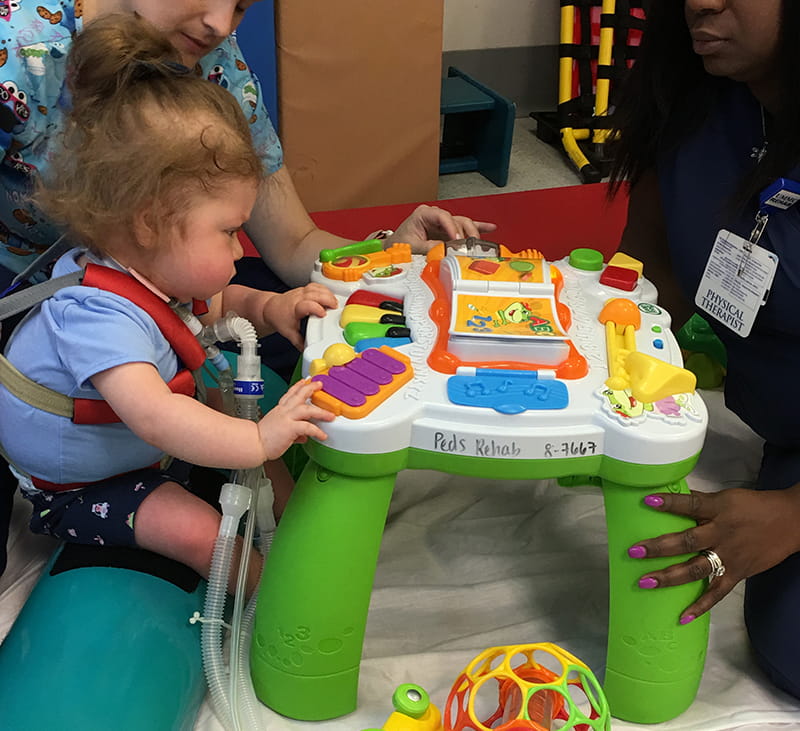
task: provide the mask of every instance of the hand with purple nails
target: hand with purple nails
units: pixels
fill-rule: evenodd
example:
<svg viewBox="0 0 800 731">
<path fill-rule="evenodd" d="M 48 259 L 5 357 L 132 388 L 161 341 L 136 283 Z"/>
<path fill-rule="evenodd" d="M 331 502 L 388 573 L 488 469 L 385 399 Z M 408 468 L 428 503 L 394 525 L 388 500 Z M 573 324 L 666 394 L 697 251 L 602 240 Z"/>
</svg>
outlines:
<svg viewBox="0 0 800 731">
<path fill-rule="evenodd" d="M 652 509 L 692 518 L 698 525 L 681 532 L 663 535 L 639 542 L 627 549 L 630 558 L 641 559 L 695 554 L 691 558 L 658 571 L 646 572 L 647 563 L 643 561 L 643 573 L 638 583 L 641 588 L 650 589 L 678 585 L 709 578 L 715 573 L 712 558 L 698 552 L 706 550 L 715 553 L 724 567 L 722 573 L 718 570 L 699 599 L 683 610 L 679 622 L 686 624 L 709 610 L 729 593 L 739 581 L 772 568 L 800 549 L 800 535 L 796 528 L 800 519 L 800 484 L 785 490 L 756 491 L 734 487 L 717 493 L 692 492 L 688 494 L 660 493 L 646 496 L 644 503 Z"/>
</svg>

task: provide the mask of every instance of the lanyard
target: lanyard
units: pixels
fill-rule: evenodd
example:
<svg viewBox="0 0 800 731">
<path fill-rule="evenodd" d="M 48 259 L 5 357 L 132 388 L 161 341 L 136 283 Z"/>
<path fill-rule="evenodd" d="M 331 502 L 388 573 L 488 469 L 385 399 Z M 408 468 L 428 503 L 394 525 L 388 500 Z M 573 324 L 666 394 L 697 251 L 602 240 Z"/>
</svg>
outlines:
<svg viewBox="0 0 800 731">
<path fill-rule="evenodd" d="M 738 275 L 741 276 L 746 264 L 748 256 L 752 253 L 753 247 L 757 245 L 768 223 L 770 214 L 775 212 L 787 210 L 800 200 L 800 182 L 785 178 L 779 178 L 764 189 L 759 196 L 759 208 L 755 218 L 755 224 L 745 245 L 745 249 L 738 270 Z"/>
</svg>

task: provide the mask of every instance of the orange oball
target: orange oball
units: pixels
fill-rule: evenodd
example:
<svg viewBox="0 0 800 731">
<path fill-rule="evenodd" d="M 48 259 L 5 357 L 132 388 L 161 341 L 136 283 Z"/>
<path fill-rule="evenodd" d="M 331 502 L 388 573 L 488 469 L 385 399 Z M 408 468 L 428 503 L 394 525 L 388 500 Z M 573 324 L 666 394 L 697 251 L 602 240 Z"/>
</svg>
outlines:
<svg viewBox="0 0 800 731">
<path fill-rule="evenodd" d="M 577 731 L 610 731 L 610 712 L 601 688 L 588 666 L 565 650 L 549 642 L 489 648 L 477 656 L 462 672 L 451 689 L 444 715 L 444 731 L 549 731 L 554 720 L 562 721 Z"/>
</svg>

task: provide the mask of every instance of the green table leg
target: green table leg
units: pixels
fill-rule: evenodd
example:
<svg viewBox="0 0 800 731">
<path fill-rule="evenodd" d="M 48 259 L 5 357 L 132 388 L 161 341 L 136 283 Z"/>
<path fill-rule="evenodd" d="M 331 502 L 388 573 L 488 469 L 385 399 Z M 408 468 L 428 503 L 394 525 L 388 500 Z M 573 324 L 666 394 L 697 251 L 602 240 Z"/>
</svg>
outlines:
<svg viewBox="0 0 800 731">
<path fill-rule="evenodd" d="M 610 598 L 607 663 L 604 688 L 613 716 L 633 723 L 657 723 L 674 718 L 686 709 L 694 700 L 703 670 L 708 638 L 709 618 L 707 614 L 686 625 L 679 625 L 679 613 L 697 598 L 705 587 L 704 582 L 657 589 L 640 589 L 637 580 L 648 571 L 660 569 L 681 559 L 673 557 L 664 559 L 631 559 L 627 553 L 628 548 L 639 540 L 685 529 L 695 524 L 689 519 L 656 511 L 643 505 L 643 497 L 654 492 L 689 492 L 684 480 L 662 487 L 639 488 L 603 481 L 603 487 L 608 534 Z"/>
<path fill-rule="evenodd" d="M 251 670 L 257 698 L 279 713 L 298 720 L 325 720 L 346 714 L 356 709 L 358 678 L 366 620 L 377 559 L 396 474 L 365 478 L 346 476 L 329 472 L 309 461 L 283 515 L 265 566 L 256 612 L 251 653 Z"/>
</svg>

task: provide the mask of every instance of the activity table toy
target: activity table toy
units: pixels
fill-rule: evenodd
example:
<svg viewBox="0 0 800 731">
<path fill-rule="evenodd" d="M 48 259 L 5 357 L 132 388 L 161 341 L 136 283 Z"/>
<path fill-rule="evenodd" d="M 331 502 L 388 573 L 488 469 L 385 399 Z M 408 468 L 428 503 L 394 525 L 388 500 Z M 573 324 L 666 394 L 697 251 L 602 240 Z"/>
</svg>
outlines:
<svg viewBox="0 0 800 731">
<path fill-rule="evenodd" d="M 602 489 L 607 522 L 610 604 L 604 689 L 613 716 L 634 722 L 653 723 L 676 717 L 694 700 L 704 663 L 708 632 L 707 614 L 681 627 L 678 614 L 702 593 L 702 582 L 654 590 L 638 588 L 643 571 L 660 569 L 677 559 L 632 560 L 626 550 L 639 539 L 687 529 L 689 519 L 648 509 L 642 501 L 649 492 L 688 492 L 685 480 L 702 448 L 708 417 L 691 373 L 682 368 L 681 353 L 654 286 L 642 275 L 642 264 L 619 253 L 606 264 L 598 251 L 579 249 L 552 263 L 533 250 L 514 254 L 499 244 L 469 239 L 438 245 L 425 257 L 411 254 L 410 247 L 398 243 L 385 251 L 371 243 L 323 253 L 311 278 L 332 288 L 340 305 L 323 318 L 309 322 L 302 372 L 324 382 L 313 400 L 340 416 L 326 427 L 328 441 L 306 444 L 310 458 L 282 520 L 263 576 L 254 627 L 251 666 L 256 695 L 276 712 L 300 720 L 325 720 L 354 711 L 369 598 L 386 515 L 398 470 L 418 468 L 497 479 L 558 479 L 562 485 L 596 485 Z"/>
</svg>

